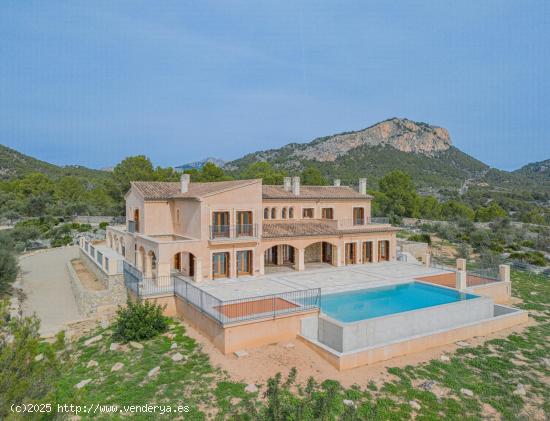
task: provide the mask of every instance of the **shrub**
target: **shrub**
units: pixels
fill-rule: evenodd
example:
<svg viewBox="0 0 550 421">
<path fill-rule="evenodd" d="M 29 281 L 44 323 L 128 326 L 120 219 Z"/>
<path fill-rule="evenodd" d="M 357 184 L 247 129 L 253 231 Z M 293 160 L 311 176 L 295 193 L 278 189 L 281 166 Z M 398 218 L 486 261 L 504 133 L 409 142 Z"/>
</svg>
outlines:
<svg viewBox="0 0 550 421">
<path fill-rule="evenodd" d="M 412 234 L 408 239 L 409 241 L 422 242 L 429 244 L 431 244 L 431 238 L 429 234 L 425 233 L 419 233 L 415 234 Z"/>
<path fill-rule="evenodd" d="M 105 230 L 107 228 L 108 224 L 107 222 L 102 222 L 99 224 L 99 228 L 103 230 Z"/>
<path fill-rule="evenodd" d="M 125 308 L 119 308 L 117 312 L 117 318 L 114 325 L 114 337 L 125 342 L 135 340 L 137 341 L 149 339 L 167 330 L 167 320 L 163 313 L 164 307 L 148 301 L 139 301 L 133 302 L 129 300 Z"/>
<path fill-rule="evenodd" d="M 10 250 L 1 248 L 0 251 L 0 296 L 7 294 L 11 291 L 11 285 L 15 280 L 17 276 L 18 271 L 18 267 L 17 260 L 14 253 Z"/>
</svg>

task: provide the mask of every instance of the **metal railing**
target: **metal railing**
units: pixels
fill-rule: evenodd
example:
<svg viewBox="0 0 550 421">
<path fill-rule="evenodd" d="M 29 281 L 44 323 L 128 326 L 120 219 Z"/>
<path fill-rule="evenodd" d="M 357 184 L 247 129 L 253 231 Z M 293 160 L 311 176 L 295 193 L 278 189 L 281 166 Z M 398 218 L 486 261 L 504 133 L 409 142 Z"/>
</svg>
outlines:
<svg viewBox="0 0 550 421">
<path fill-rule="evenodd" d="M 146 298 L 158 295 L 173 294 L 195 307 L 202 313 L 207 315 L 223 326 L 234 323 L 258 319 L 275 318 L 279 316 L 320 308 L 321 300 L 321 292 L 320 288 L 292 291 L 268 295 L 248 297 L 231 300 L 222 300 L 203 290 L 176 273 L 169 277 L 144 278 L 139 270 L 128 263 L 124 261 L 124 278 L 125 286 L 141 298 Z"/>
<path fill-rule="evenodd" d="M 479 268 L 481 269 L 467 270 L 467 287 L 483 285 L 500 281 L 499 272 L 498 268 Z"/>
<path fill-rule="evenodd" d="M 239 224 L 235 225 L 210 225 L 210 240 L 222 239 L 244 238 L 253 238 L 257 237 L 257 224 Z"/>
<path fill-rule="evenodd" d="M 385 217 L 354 217 L 352 218 L 340 218 L 335 220 L 339 229 L 354 229 L 363 228 L 366 226 L 370 225 L 389 224 L 389 218 Z"/>
<path fill-rule="evenodd" d="M 372 224 L 389 224 L 390 222 L 389 217 L 370 217 L 367 223 Z"/>
</svg>

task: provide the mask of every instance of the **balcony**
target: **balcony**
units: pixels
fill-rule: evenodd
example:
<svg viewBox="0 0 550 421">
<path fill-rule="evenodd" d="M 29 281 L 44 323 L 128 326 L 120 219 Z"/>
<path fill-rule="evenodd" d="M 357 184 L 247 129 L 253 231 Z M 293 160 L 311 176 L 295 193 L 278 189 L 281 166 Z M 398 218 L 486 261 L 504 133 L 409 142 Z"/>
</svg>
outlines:
<svg viewBox="0 0 550 421">
<path fill-rule="evenodd" d="M 338 229 L 350 230 L 348 229 L 362 229 L 368 226 L 377 225 L 389 225 L 389 217 L 356 217 L 352 218 L 337 219 Z"/>
<path fill-rule="evenodd" d="M 210 233 L 209 238 L 211 240 L 228 240 L 258 238 L 257 229 L 257 224 L 239 224 L 237 225 L 212 225 L 208 228 Z"/>
</svg>

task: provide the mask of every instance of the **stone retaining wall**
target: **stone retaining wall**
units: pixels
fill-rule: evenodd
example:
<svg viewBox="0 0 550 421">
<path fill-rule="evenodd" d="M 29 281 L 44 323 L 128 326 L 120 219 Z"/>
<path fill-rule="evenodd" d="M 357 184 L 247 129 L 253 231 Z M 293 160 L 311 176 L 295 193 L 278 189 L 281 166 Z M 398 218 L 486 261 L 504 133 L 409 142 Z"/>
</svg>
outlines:
<svg viewBox="0 0 550 421">
<path fill-rule="evenodd" d="M 104 317 L 108 317 L 115 313 L 118 306 L 125 303 L 127 298 L 127 293 L 121 276 L 110 276 L 106 281 L 108 286 L 105 290 L 97 291 L 89 290 L 83 286 L 78 276 L 71 263 L 70 261 L 65 265 L 69 275 L 71 286 L 79 312 L 86 317 L 94 317 L 99 318 Z M 88 269 L 90 265 L 82 258 L 83 262 Z"/>
</svg>

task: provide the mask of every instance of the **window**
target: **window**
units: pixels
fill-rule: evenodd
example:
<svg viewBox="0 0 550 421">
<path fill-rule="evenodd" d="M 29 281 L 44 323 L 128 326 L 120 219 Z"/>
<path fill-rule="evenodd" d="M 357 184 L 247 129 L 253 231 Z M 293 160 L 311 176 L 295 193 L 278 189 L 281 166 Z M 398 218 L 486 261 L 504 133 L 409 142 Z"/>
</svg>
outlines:
<svg viewBox="0 0 550 421">
<path fill-rule="evenodd" d="M 277 217 L 277 212 L 276 208 L 272 208 L 271 211 L 271 219 L 276 219 Z"/>
<path fill-rule="evenodd" d="M 281 219 L 282 217 L 282 219 L 286 219 L 287 217 L 287 208 L 283 208 L 282 211 Z"/>
<path fill-rule="evenodd" d="M 292 206 L 290 209 L 289 207 L 288 215 L 289 219 L 293 219 L 294 217 L 294 209 Z"/>
<path fill-rule="evenodd" d="M 229 212 L 213 212 L 212 217 L 211 238 L 229 237 Z"/>
<path fill-rule="evenodd" d="M 356 207 L 358 208 L 353 208 L 353 224 L 356 225 L 362 225 L 365 223 L 364 212 L 364 208 L 362 208 Z"/>
<path fill-rule="evenodd" d="M 314 208 L 303 208 L 302 218 L 314 218 Z"/>
<path fill-rule="evenodd" d="M 264 219 L 269 219 L 269 208 L 265 208 L 264 211 Z"/>
<path fill-rule="evenodd" d="M 253 234 L 252 211 L 236 211 L 236 218 L 237 222 L 236 229 L 237 236 L 252 236 Z"/>
<path fill-rule="evenodd" d="M 333 219 L 333 208 L 323 208 L 322 211 L 322 219 Z"/>
</svg>

